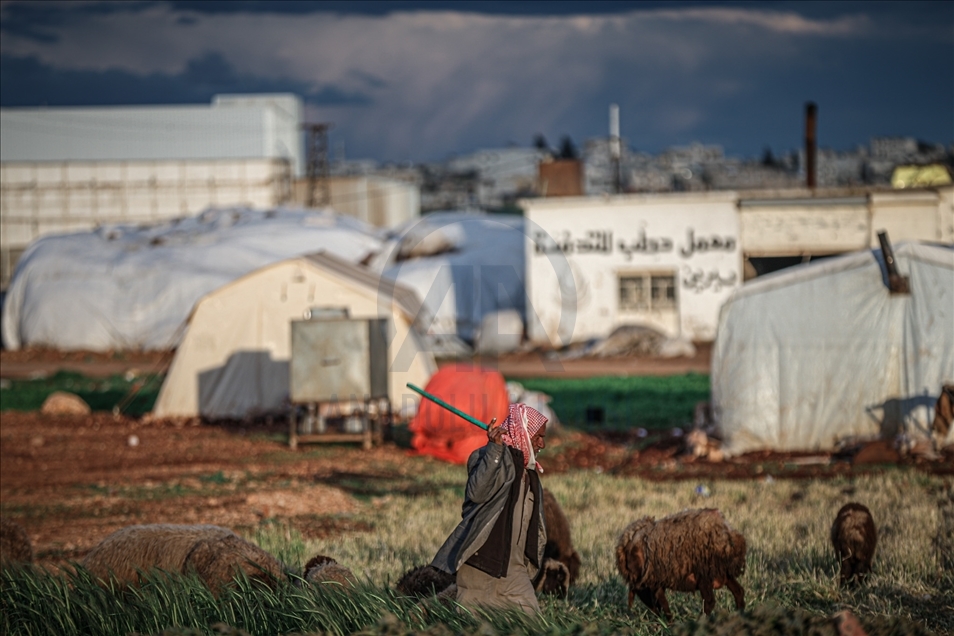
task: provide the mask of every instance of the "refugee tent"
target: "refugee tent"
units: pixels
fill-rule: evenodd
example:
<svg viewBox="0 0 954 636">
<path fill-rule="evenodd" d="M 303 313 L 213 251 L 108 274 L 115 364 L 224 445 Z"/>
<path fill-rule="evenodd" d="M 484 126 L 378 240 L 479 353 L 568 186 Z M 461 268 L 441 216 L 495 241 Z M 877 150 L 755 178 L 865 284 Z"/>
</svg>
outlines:
<svg viewBox="0 0 954 636">
<path fill-rule="evenodd" d="M 384 317 L 390 318 L 389 367 L 389 395 L 393 408 L 409 417 L 415 411 L 419 396 L 405 386 L 409 382 L 421 387 L 437 369 L 432 355 L 420 347 L 412 325 L 421 305 L 412 291 L 381 278 L 360 265 L 354 265 L 325 252 L 285 260 L 265 266 L 206 295 L 196 305 L 188 319 L 188 327 L 161 388 L 153 413 L 157 417 L 201 415 L 222 418 L 238 418 L 262 412 L 279 412 L 288 406 L 291 348 L 291 321 L 304 319 L 318 307 L 347 308 L 349 317 L 357 319 Z"/>
<path fill-rule="evenodd" d="M 442 367 L 430 380 L 424 390 L 460 410 L 487 424 L 495 417 L 501 425 L 509 412 L 508 391 L 503 377 L 499 372 L 469 365 L 453 364 Z M 425 399 L 408 427 L 412 437 L 411 444 L 417 453 L 431 456 L 451 463 L 464 464 L 473 451 L 486 444 L 488 439 L 486 431 L 433 402 Z"/>
<path fill-rule="evenodd" d="M 899 273 L 909 278 L 910 293 L 891 293 L 881 250 L 857 252 L 799 266 L 753 280 L 734 292 L 721 309 L 711 371 L 714 414 L 728 455 L 757 450 L 832 450 L 845 439 L 890 438 L 903 433 L 918 439 L 930 439 L 931 409 L 944 382 L 954 381 L 954 248 L 905 242 L 894 250 Z"/>
<path fill-rule="evenodd" d="M 244 208 L 211 208 L 198 215 L 149 225 L 112 225 L 85 232 L 44 237 L 34 241 L 20 259 L 3 304 L 2 337 L 8 349 L 37 346 L 68 350 L 167 350 L 175 347 L 181 338 L 183 326 L 195 303 L 204 295 L 255 269 L 284 259 L 323 250 L 352 263 L 360 262 L 381 248 L 382 242 L 375 229 L 355 219 L 324 211 L 283 208 L 262 211 Z"/>
<path fill-rule="evenodd" d="M 506 335 L 522 334 L 526 311 L 524 218 L 520 216 L 474 212 L 449 211 L 431 213 L 396 228 L 376 256 L 369 261 L 369 266 L 383 275 L 415 290 L 427 311 L 429 322 L 421 327 L 429 335 L 455 335 L 467 342 L 474 342 L 479 333 L 482 320 L 488 315 L 513 310 L 520 321 L 518 326 L 508 325 Z M 485 339 L 493 339 L 495 334 L 485 333 Z"/>
</svg>

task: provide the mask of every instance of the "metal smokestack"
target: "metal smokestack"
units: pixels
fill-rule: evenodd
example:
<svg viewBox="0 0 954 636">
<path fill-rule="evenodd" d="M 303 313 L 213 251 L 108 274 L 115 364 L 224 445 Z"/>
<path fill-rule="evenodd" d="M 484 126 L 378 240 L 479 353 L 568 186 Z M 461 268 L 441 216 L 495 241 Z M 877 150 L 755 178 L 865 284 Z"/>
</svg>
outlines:
<svg viewBox="0 0 954 636">
<path fill-rule="evenodd" d="M 817 186 L 816 168 L 817 150 L 816 125 L 817 125 L 817 105 L 813 102 L 807 102 L 805 106 L 805 154 L 806 186 L 813 189 Z"/>
<path fill-rule="evenodd" d="M 613 178 L 615 194 L 621 192 L 620 165 L 621 150 L 619 120 L 619 109 L 617 104 L 611 104 L 609 110 L 609 145 L 611 161 L 614 173 Z"/>
</svg>

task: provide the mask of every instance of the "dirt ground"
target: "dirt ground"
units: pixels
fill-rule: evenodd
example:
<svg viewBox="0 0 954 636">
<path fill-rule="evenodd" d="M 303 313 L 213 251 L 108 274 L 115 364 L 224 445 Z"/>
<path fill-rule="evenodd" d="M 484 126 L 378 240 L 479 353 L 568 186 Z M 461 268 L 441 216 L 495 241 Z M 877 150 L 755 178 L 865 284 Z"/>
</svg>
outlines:
<svg viewBox="0 0 954 636">
<path fill-rule="evenodd" d="M 356 445 L 314 446 L 293 451 L 285 444 L 283 423 L 250 427 L 115 418 L 109 414 L 51 417 L 33 413 L 4 412 L 0 425 L 0 500 L 4 516 L 19 522 L 30 534 L 38 562 L 54 565 L 81 558 L 96 542 L 118 528 L 137 523 L 212 523 L 250 532 L 266 519 L 279 518 L 309 538 L 345 530 L 371 530 L 348 518 L 355 507 L 354 495 L 368 494 L 368 483 L 379 483 L 383 493 L 389 488 L 413 488 L 413 477 L 426 471 L 432 460 L 412 456 L 411 451 L 392 441 L 366 452 Z M 682 440 L 670 436 L 640 439 L 566 432 L 548 442 L 546 462 L 549 473 L 583 469 L 655 479 L 692 479 L 700 483 L 719 478 L 817 478 L 886 469 L 882 464 L 861 464 L 824 457 L 755 453 L 730 462 L 712 463 L 682 455 Z M 945 461 L 919 464 L 927 472 L 952 474 L 953 455 Z"/>
<path fill-rule="evenodd" d="M 268 519 L 281 519 L 308 539 L 346 530 L 369 530 L 353 519 L 357 496 L 415 487 L 414 476 L 425 474 L 433 460 L 413 456 L 398 428 L 386 444 L 366 452 L 356 445 L 306 446 L 294 451 L 288 448 L 285 422 L 233 423 L 174 422 L 127 418 L 99 412 L 89 416 L 54 416 L 6 411 L 0 419 L 0 507 L 4 516 L 24 525 L 31 537 L 38 562 L 54 565 L 81 558 L 97 541 L 122 526 L 141 523 L 211 523 L 249 532 Z M 711 462 L 686 454 L 685 438 L 667 432 L 638 437 L 637 432 L 594 435 L 565 431 L 549 438 L 545 459 L 548 472 L 587 470 L 659 480 L 688 479 L 703 485 L 713 479 L 783 479 L 822 478 L 888 469 L 895 463 L 915 463 L 916 469 L 936 474 L 954 474 L 954 452 L 933 462 L 901 457 L 888 445 L 857 447 L 841 455 L 754 453 L 723 462 Z M 68 368 L 90 375 L 120 373 L 134 367 L 148 373 L 164 360 L 159 354 L 66 354 L 4 351 L 0 357 L 2 375 L 16 378 Z M 535 365 L 543 364 L 539 355 L 500 362 L 499 370 L 512 377 L 520 377 L 521 368 L 531 376 Z M 658 372 L 678 373 L 676 361 L 616 360 L 617 372 L 642 365 L 639 374 L 654 363 Z M 699 372 L 708 372 L 708 351 L 681 364 L 697 365 Z M 584 375 L 591 360 L 571 368 Z"/>
<path fill-rule="evenodd" d="M 544 377 L 553 374 L 559 377 L 588 377 L 598 375 L 669 375 L 693 372 L 709 373 L 711 358 L 711 343 L 696 343 L 696 355 L 692 357 L 664 358 L 640 357 L 624 357 L 597 359 L 558 360 L 536 352 L 477 358 L 476 362 L 488 368 L 496 369 L 509 378 Z M 16 351 L 0 350 L 0 378 L 23 378 L 50 375 L 59 370 L 75 371 L 91 377 L 103 377 L 135 370 L 142 373 L 164 373 L 171 363 L 174 351 L 128 352 L 66 352 L 44 349 L 26 349 Z M 445 361 L 441 364 L 453 364 L 453 361 Z"/>
</svg>

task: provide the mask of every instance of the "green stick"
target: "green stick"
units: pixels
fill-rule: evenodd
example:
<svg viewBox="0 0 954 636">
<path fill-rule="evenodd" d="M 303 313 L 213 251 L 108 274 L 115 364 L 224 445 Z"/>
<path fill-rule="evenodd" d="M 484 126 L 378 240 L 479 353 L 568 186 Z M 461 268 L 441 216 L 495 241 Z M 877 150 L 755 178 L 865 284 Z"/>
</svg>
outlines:
<svg viewBox="0 0 954 636">
<path fill-rule="evenodd" d="M 469 415 L 418 387 L 408 382 L 407 387 L 444 408 L 461 417 L 484 430 L 488 430 L 488 425 Z"/>
</svg>

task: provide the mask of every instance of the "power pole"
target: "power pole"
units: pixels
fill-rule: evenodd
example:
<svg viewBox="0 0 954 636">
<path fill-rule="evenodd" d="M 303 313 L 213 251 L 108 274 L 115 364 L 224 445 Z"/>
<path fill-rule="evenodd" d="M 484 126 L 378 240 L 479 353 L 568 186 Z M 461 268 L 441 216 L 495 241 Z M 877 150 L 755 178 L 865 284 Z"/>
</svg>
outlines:
<svg viewBox="0 0 954 636">
<path fill-rule="evenodd" d="M 301 125 L 307 134 L 306 148 L 307 160 L 307 175 L 308 191 L 306 201 L 307 207 L 326 206 L 330 204 L 329 168 L 328 157 L 328 142 L 327 131 L 331 127 L 331 123 L 306 123 Z"/>
</svg>

